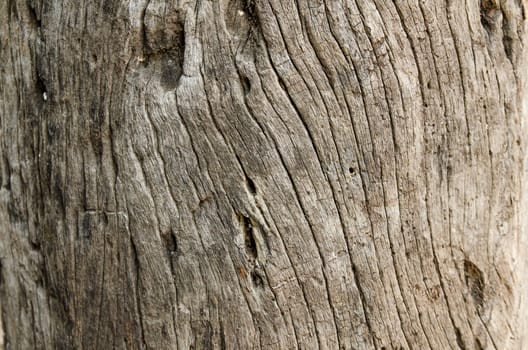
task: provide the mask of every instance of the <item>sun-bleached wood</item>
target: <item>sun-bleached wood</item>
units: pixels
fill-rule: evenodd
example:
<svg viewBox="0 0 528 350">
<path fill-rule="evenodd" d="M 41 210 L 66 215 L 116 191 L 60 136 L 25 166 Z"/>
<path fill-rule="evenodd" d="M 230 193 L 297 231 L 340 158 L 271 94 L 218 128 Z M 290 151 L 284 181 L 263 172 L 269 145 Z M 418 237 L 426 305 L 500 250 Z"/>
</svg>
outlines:
<svg viewBox="0 0 528 350">
<path fill-rule="evenodd" d="M 528 225 L 526 194 L 527 97 L 526 2 L 519 0 L 114 0 L 0 0 L 0 302 L 6 349 L 522 349 L 528 348 Z"/>
</svg>

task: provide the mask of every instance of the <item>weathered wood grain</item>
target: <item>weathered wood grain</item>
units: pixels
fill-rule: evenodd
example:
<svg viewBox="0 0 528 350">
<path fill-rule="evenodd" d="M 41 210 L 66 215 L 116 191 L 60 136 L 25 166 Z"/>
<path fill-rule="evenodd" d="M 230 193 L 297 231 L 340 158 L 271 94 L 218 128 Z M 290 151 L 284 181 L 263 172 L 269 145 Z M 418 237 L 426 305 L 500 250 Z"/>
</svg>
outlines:
<svg viewBox="0 0 528 350">
<path fill-rule="evenodd" d="M 0 297 L 6 349 L 525 349 L 528 345 L 528 247 L 527 156 L 528 128 L 526 2 L 518 0 L 408 0 L 132 0 L 126 1 L 0 0 Z"/>
</svg>

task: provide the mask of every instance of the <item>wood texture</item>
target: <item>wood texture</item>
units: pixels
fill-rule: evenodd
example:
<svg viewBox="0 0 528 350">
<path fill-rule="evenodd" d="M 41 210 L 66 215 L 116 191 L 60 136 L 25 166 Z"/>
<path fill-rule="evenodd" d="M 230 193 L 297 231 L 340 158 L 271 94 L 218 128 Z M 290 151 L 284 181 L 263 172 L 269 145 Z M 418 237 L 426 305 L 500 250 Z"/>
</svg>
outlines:
<svg viewBox="0 0 528 350">
<path fill-rule="evenodd" d="M 528 345 L 528 308 L 526 147 L 528 140 L 526 2 L 519 0 L 173 0 L 81 1 L 63 0 L 0 0 L 0 296 L 6 349 L 526 349 Z"/>
</svg>

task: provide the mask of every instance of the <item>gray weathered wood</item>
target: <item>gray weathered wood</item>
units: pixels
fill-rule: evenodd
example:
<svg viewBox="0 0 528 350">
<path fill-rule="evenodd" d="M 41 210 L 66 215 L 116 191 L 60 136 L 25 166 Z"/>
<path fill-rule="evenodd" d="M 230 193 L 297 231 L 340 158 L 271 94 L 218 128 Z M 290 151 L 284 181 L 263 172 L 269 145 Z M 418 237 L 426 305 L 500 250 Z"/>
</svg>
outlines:
<svg viewBox="0 0 528 350">
<path fill-rule="evenodd" d="M 0 0 L 0 302 L 7 349 L 528 349 L 528 242 L 526 146 L 528 141 L 526 2 L 521 0 L 392 0 L 114 0 Z"/>
</svg>

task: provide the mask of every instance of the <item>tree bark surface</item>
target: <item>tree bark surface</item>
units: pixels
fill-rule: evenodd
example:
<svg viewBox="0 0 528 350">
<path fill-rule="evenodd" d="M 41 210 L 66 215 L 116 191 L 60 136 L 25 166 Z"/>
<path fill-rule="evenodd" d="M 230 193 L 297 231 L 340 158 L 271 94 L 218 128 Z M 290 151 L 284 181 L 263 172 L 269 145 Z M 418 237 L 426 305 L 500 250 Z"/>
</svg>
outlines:
<svg viewBox="0 0 528 350">
<path fill-rule="evenodd" d="M 527 99 L 526 2 L 522 0 L 173 0 L 81 1 L 61 0 L 0 0 L 0 302 L 6 349 L 526 349 L 528 345 L 528 226 L 526 194 Z"/>
</svg>

